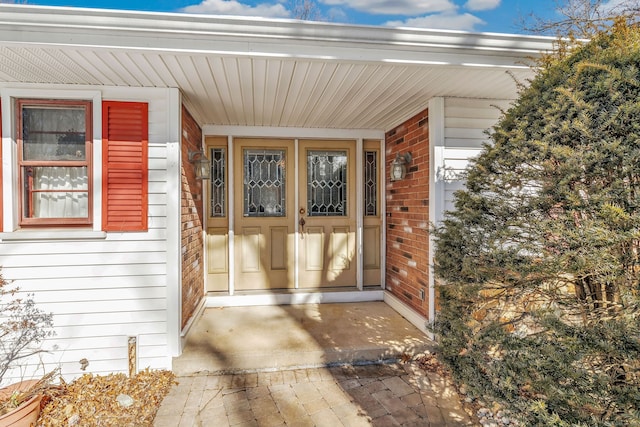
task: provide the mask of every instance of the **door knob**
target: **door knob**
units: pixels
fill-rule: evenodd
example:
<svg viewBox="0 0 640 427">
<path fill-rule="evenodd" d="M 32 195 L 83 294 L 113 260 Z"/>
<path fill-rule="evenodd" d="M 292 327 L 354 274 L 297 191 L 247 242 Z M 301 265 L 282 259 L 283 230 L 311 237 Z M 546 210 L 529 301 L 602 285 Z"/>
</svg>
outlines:
<svg viewBox="0 0 640 427">
<path fill-rule="evenodd" d="M 304 231 L 304 226 L 306 223 L 305 219 L 304 218 L 300 218 L 299 221 L 300 233 L 303 233 Z"/>
</svg>

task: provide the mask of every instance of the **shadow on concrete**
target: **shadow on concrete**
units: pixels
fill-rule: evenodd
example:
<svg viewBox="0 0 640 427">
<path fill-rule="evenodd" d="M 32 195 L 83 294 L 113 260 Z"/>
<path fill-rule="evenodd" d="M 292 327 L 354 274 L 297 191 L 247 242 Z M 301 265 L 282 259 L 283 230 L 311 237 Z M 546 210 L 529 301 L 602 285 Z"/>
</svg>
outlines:
<svg viewBox="0 0 640 427">
<path fill-rule="evenodd" d="M 414 357 L 432 351 L 435 345 L 425 335 L 383 302 L 216 308 L 206 309 L 190 333 L 183 355 L 174 360 L 174 370 L 179 376 L 180 383 L 164 401 L 156 419 L 156 427 L 181 425 L 208 426 L 240 425 L 351 426 L 389 425 L 444 426 L 474 425 L 461 406 L 458 394 L 447 379 L 435 373 L 424 371 Z"/>
<path fill-rule="evenodd" d="M 334 366 L 341 364 L 364 364 L 388 362 L 408 358 L 424 351 L 433 349 L 435 344 L 414 326 L 383 302 L 361 302 L 356 303 L 210 308 L 205 310 L 190 332 L 182 355 L 174 359 L 173 368 L 177 375 L 188 375 L 200 372 L 221 373 L 237 373 L 267 370 Z"/>
</svg>

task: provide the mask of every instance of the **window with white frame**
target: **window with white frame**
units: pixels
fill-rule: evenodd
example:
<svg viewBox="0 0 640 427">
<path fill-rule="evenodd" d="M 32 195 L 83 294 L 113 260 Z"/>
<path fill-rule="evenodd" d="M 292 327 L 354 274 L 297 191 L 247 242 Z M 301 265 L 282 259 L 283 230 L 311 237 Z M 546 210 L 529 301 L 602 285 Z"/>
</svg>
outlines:
<svg viewBox="0 0 640 427">
<path fill-rule="evenodd" d="M 16 103 L 19 178 L 20 190 L 20 225 L 90 225 L 92 216 L 91 155 L 92 121 L 91 117 L 92 105 L 90 101 L 19 99 Z"/>
</svg>

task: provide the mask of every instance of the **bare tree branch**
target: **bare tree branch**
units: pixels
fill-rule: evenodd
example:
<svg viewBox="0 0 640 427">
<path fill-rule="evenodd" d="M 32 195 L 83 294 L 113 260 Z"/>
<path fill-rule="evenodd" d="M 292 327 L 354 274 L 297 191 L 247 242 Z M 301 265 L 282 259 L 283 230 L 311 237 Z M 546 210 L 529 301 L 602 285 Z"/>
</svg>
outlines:
<svg viewBox="0 0 640 427">
<path fill-rule="evenodd" d="M 556 17 L 552 18 L 542 17 L 533 13 L 521 19 L 519 27 L 527 32 L 544 35 L 565 36 L 569 35 L 580 38 L 590 38 L 593 34 L 610 26 L 617 19 L 624 19 L 631 24 L 640 21 L 640 0 L 624 0 L 617 2 L 610 0 L 555 0 L 555 7 Z"/>
<path fill-rule="evenodd" d="M 312 21 L 320 21 L 324 20 L 320 9 L 316 1 L 312 0 L 293 0 L 292 11 L 293 9 L 293 17 L 296 19 Z"/>
</svg>

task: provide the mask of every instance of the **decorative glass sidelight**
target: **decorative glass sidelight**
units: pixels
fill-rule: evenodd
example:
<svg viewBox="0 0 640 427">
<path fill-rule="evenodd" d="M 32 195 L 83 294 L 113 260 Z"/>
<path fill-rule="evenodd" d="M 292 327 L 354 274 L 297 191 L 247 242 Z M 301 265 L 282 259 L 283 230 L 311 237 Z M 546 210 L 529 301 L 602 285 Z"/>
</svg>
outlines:
<svg viewBox="0 0 640 427">
<path fill-rule="evenodd" d="M 347 155 L 346 151 L 309 151 L 307 154 L 307 210 L 309 216 L 347 216 Z"/>
<path fill-rule="evenodd" d="M 226 203 L 226 161 L 225 148 L 216 148 L 210 148 L 210 156 L 209 156 L 211 165 L 210 184 L 210 217 L 225 217 L 226 215 L 225 209 Z"/>
<path fill-rule="evenodd" d="M 286 215 L 285 150 L 255 149 L 244 149 L 244 217 L 281 217 Z"/>
<path fill-rule="evenodd" d="M 377 151 L 365 151 L 364 166 L 364 212 L 365 216 L 376 216 L 377 214 L 378 169 Z"/>
</svg>

